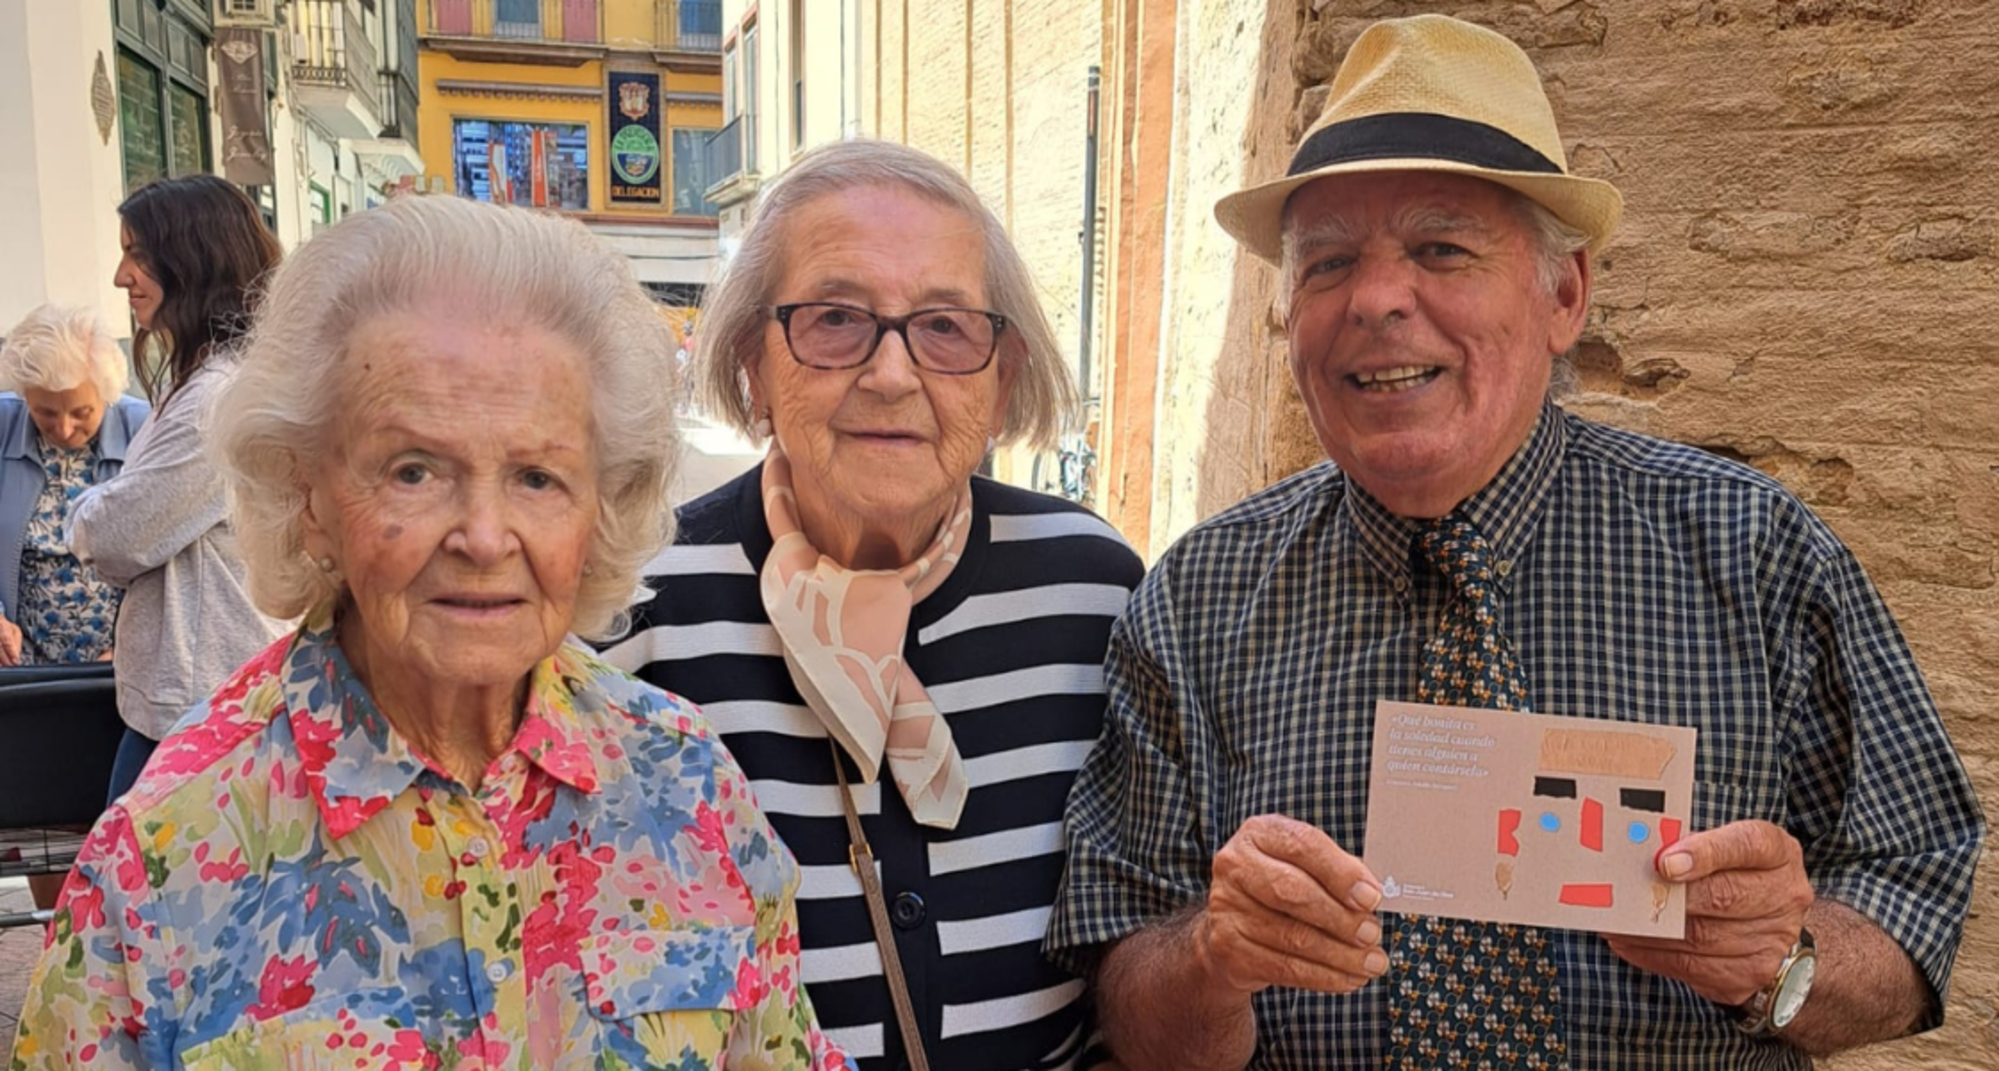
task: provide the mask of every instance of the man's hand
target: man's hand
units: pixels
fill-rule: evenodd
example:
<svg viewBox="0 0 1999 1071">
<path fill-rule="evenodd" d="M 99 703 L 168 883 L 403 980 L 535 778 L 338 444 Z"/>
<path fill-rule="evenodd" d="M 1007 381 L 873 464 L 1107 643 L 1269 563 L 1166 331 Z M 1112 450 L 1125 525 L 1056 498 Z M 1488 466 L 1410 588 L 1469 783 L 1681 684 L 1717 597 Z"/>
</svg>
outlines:
<svg viewBox="0 0 1999 1071">
<path fill-rule="evenodd" d="M 0 666 L 12 667 L 20 664 L 23 635 L 18 625 L 0 615 Z"/>
<path fill-rule="evenodd" d="M 1770 984 L 1799 935 L 1814 899 L 1798 842 L 1778 825 L 1753 820 L 1737 822 L 1687 837 L 1660 854 L 1655 866 L 1664 879 L 1687 887 L 1686 939 L 1678 940 L 1624 936 L 1606 937 L 1613 952 L 1636 967 L 1685 982 L 1704 998 L 1723 1005 L 1741 1005 Z"/>
<path fill-rule="evenodd" d="M 1389 961 L 1380 946 L 1382 928 L 1372 909 L 1382 900 L 1379 884 L 1366 867 L 1315 826 L 1275 814 L 1249 818 L 1215 857 L 1208 903 L 1193 926 L 1195 956 L 1209 978 L 1245 997 L 1275 984 L 1338 994 L 1355 991 L 1386 971 Z"/>
</svg>

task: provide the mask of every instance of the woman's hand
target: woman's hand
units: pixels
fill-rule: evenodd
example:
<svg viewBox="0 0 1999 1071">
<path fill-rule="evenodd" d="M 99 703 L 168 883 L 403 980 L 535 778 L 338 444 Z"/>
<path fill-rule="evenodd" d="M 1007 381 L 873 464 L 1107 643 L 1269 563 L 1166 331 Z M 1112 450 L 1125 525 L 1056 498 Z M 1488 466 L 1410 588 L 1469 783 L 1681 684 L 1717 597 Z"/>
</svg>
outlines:
<svg viewBox="0 0 1999 1071">
<path fill-rule="evenodd" d="M 18 666 L 20 662 L 23 634 L 18 626 L 3 616 L 0 616 L 0 666 Z"/>
</svg>

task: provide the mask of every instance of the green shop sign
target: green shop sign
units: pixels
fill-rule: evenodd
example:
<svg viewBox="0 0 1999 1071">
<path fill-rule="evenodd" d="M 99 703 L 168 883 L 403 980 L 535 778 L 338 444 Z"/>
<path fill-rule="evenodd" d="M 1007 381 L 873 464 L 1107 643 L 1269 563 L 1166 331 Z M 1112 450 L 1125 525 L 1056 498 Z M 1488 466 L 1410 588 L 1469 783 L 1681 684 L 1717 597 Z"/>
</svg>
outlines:
<svg viewBox="0 0 1999 1071">
<path fill-rule="evenodd" d="M 659 75 L 655 72 L 610 72 L 607 87 L 612 171 L 609 195 L 612 203 L 663 205 Z"/>
</svg>

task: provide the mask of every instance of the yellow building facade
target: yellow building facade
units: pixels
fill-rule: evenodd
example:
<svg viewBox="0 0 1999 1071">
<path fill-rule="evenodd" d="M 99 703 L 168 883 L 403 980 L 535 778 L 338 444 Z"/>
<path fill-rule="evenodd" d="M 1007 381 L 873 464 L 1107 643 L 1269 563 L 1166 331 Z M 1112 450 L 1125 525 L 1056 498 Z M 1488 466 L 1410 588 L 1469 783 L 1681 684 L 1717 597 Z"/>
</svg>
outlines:
<svg viewBox="0 0 1999 1071">
<path fill-rule="evenodd" d="M 704 171 L 709 140 L 722 123 L 720 0 L 421 0 L 420 101 L 424 191 L 561 210 L 574 215 L 631 259 L 638 279 L 669 305 L 695 305 L 715 266 L 716 211 L 703 195 L 711 182 Z"/>
</svg>

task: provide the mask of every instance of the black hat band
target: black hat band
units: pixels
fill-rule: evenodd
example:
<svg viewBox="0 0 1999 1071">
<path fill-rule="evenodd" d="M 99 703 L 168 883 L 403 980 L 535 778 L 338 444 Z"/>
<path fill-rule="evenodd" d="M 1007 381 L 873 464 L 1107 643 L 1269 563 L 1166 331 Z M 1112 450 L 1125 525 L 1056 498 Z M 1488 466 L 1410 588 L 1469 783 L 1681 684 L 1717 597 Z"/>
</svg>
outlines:
<svg viewBox="0 0 1999 1071">
<path fill-rule="evenodd" d="M 1530 146 L 1502 130 L 1483 123 L 1430 113 L 1386 113 L 1342 121 L 1325 127 L 1310 135 L 1294 154 L 1287 175 L 1296 176 L 1337 164 L 1365 160 L 1414 158 L 1446 160 L 1493 170 L 1565 175 L 1561 167 Z"/>
</svg>

